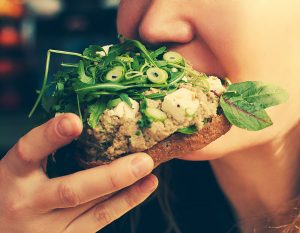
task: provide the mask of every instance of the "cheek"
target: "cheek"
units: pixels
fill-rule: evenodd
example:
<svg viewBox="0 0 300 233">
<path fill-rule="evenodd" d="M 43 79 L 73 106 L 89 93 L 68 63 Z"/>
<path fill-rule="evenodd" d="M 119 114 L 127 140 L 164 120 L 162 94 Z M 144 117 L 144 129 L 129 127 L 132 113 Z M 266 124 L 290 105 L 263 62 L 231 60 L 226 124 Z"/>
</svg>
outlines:
<svg viewBox="0 0 300 233">
<path fill-rule="evenodd" d="M 118 10 L 117 21 L 117 27 L 118 33 L 128 38 L 137 38 L 138 36 L 138 27 L 140 20 L 141 22 L 142 17 L 146 10 L 149 3 L 149 0 L 122 0 L 120 3 Z"/>
</svg>

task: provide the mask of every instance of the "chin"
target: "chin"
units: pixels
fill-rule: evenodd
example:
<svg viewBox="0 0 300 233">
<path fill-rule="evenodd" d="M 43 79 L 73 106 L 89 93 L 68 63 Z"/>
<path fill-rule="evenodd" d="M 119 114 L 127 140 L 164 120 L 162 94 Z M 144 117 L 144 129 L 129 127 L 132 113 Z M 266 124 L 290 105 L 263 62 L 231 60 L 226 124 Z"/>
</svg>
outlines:
<svg viewBox="0 0 300 233">
<path fill-rule="evenodd" d="M 230 131 L 225 135 L 210 144 L 206 147 L 200 151 L 196 151 L 186 155 L 182 156 L 180 159 L 184 160 L 199 161 L 213 160 L 218 159 L 222 157 L 238 153 L 242 153 L 249 148 L 252 148 L 269 142 L 270 138 L 266 136 L 267 132 L 262 132 L 256 133 L 247 131 L 234 127 L 232 127 Z M 264 138 L 264 140 L 257 140 L 257 138 Z M 268 131 L 268 129 L 265 130 Z"/>
</svg>

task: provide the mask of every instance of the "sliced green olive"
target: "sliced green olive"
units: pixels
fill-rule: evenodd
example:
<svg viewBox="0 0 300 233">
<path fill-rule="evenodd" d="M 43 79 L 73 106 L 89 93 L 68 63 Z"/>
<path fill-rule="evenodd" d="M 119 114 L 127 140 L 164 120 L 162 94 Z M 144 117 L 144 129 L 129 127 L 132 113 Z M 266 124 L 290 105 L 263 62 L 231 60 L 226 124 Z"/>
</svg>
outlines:
<svg viewBox="0 0 300 233">
<path fill-rule="evenodd" d="M 115 82 L 119 82 L 123 79 L 124 75 L 124 67 L 122 66 L 117 66 L 115 67 L 106 74 L 105 79 L 106 81 Z"/>
<path fill-rule="evenodd" d="M 146 108 L 145 112 L 146 116 L 154 121 L 163 121 L 167 119 L 167 115 L 165 113 L 158 109 L 154 108 Z"/>
<path fill-rule="evenodd" d="M 163 55 L 163 59 L 168 62 L 171 63 L 173 63 L 178 64 L 182 62 L 183 58 L 179 53 L 173 51 L 169 51 L 171 52 L 168 52 Z"/>
<path fill-rule="evenodd" d="M 158 84 L 162 84 L 166 82 L 168 78 L 168 74 L 165 70 L 158 68 L 149 68 L 147 71 L 147 76 L 149 80 L 153 83 Z"/>
<path fill-rule="evenodd" d="M 107 108 L 110 109 L 111 109 L 115 107 L 120 103 L 123 101 L 119 98 L 116 99 L 110 100 L 107 105 Z"/>
</svg>

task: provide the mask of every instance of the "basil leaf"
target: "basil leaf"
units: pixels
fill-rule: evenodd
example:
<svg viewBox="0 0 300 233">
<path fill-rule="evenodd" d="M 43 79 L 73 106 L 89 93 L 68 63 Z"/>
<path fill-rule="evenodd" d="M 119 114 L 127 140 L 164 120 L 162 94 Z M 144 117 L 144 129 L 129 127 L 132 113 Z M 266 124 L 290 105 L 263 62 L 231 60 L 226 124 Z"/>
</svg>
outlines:
<svg viewBox="0 0 300 233">
<path fill-rule="evenodd" d="M 89 106 L 88 109 L 89 116 L 88 121 L 89 126 L 94 129 L 96 127 L 99 122 L 101 116 L 105 110 L 106 108 L 106 103 L 103 101 L 99 101 L 94 104 Z"/>
<path fill-rule="evenodd" d="M 252 131 L 257 131 L 265 128 L 272 125 L 273 124 L 270 118 L 264 110 L 253 112 L 245 110 L 244 108 L 236 105 L 229 100 L 231 99 L 225 99 L 224 100 L 223 95 L 220 100 L 220 104 L 226 117 L 229 121 L 232 124 L 238 127 L 246 129 Z"/>
<path fill-rule="evenodd" d="M 132 108 L 133 108 L 132 104 L 128 95 L 124 93 L 120 94 L 120 99 Z"/>
<path fill-rule="evenodd" d="M 288 93 L 283 89 L 277 86 L 269 84 L 265 84 L 261 82 L 252 82 L 248 81 L 246 82 L 238 83 L 230 85 L 227 90 L 222 96 L 227 99 L 230 98 L 231 102 L 240 107 L 242 107 L 248 111 L 252 112 L 261 110 L 273 106 L 280 104 L 288 100 Z"/>
<path fill-rule="evenodd" d="M 184 128 L 182 128 L 176 131 L 183 134 L 185 134 L 190 135 L 195 133 L 199 131 L 198 130 L 196 126 L 194 125 Z"/>
<path fill-rule="evenodd" d="M 222 108 L 226 117 L 230 123 L 238 127 L 246 129 L 252 131 L 257 131 L 265 128 L 273 124 L 270 118 L 264 109 L 287 101 L 288 97 L 288 93 L 281 88 L 274 85 L 266 84 L 259 82 L 255 81 L 255 82 L 249 81 L 230 85 L 226 91 L 222 96 L 220 100 L 220 105 Z"/>
</svg>

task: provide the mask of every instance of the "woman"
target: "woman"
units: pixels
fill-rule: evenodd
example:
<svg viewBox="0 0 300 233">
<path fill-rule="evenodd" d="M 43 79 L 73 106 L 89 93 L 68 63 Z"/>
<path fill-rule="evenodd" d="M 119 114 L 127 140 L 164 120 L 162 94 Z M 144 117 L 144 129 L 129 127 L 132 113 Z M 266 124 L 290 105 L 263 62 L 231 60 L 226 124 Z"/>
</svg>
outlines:
<svg viewBox="0 0 300 233">
<path fill-rule="evenodd" d="M 172 50 L 180 51 L 200 72 L 230 77 L 233 81 L 256 80 L 278 84 L 288 90 L 290 97 L 289 102 L 269 111 L 275 125 L 258 133 L 248 132 L 234 128 L 225 136 L 209 146 L 204 150 L 187 155 L 181 158 L 187 160 L 210 160 L 211 166 L 220 186 L 234 209 L 237 220 L 241 220 L 240 228 L 242 232 L 267 232 L 263 216 L 267 215 L 268 223 L 271 227 L 282 223 L 277 211 L 299 196 L 299 182 L 298 178 L 300 145 L 299 140 L 300 133 L 299 112 L 300 82 L 298 76 L 300 69 L 299 55 L 300 47 L 300 2 L 296 0 L 284 1 L 256 1 L 246 0 L 242 1 L 172 0 L 123 0 L 120 5 L 118 19 L 118 31 L 127 38 L 138 38 L 151 45 L 168 44 Z M 141 154 L 125 157 L 108 166 L 100 167 L 65 177 L 49 180 L 44 175 L 41 164 L 47 154 L 67 143 L 80 134 L 82 126 L 76 116 L 69 114 L 58 117 L 32 131 L 18 142 L 8 153 L 0 163 L 0 189 L 5 191 L 0 193 L 0 224 L 4 232 L 94 232 L 103 227 L 145 199 L 157 186 L 156 177 L 149 175 L 154 165 L 147 155 Z M 108 195 L 116 191 L 125 188 L 115 196 Z M 202 231 L 200 225 L 194 232 Z M 134 170 L 132 164 L 139 165 Z M 102 178 L 98 185 L 98 177 Z M 143 177 L 142 181 L 135 182 Z"/>
</svg>

